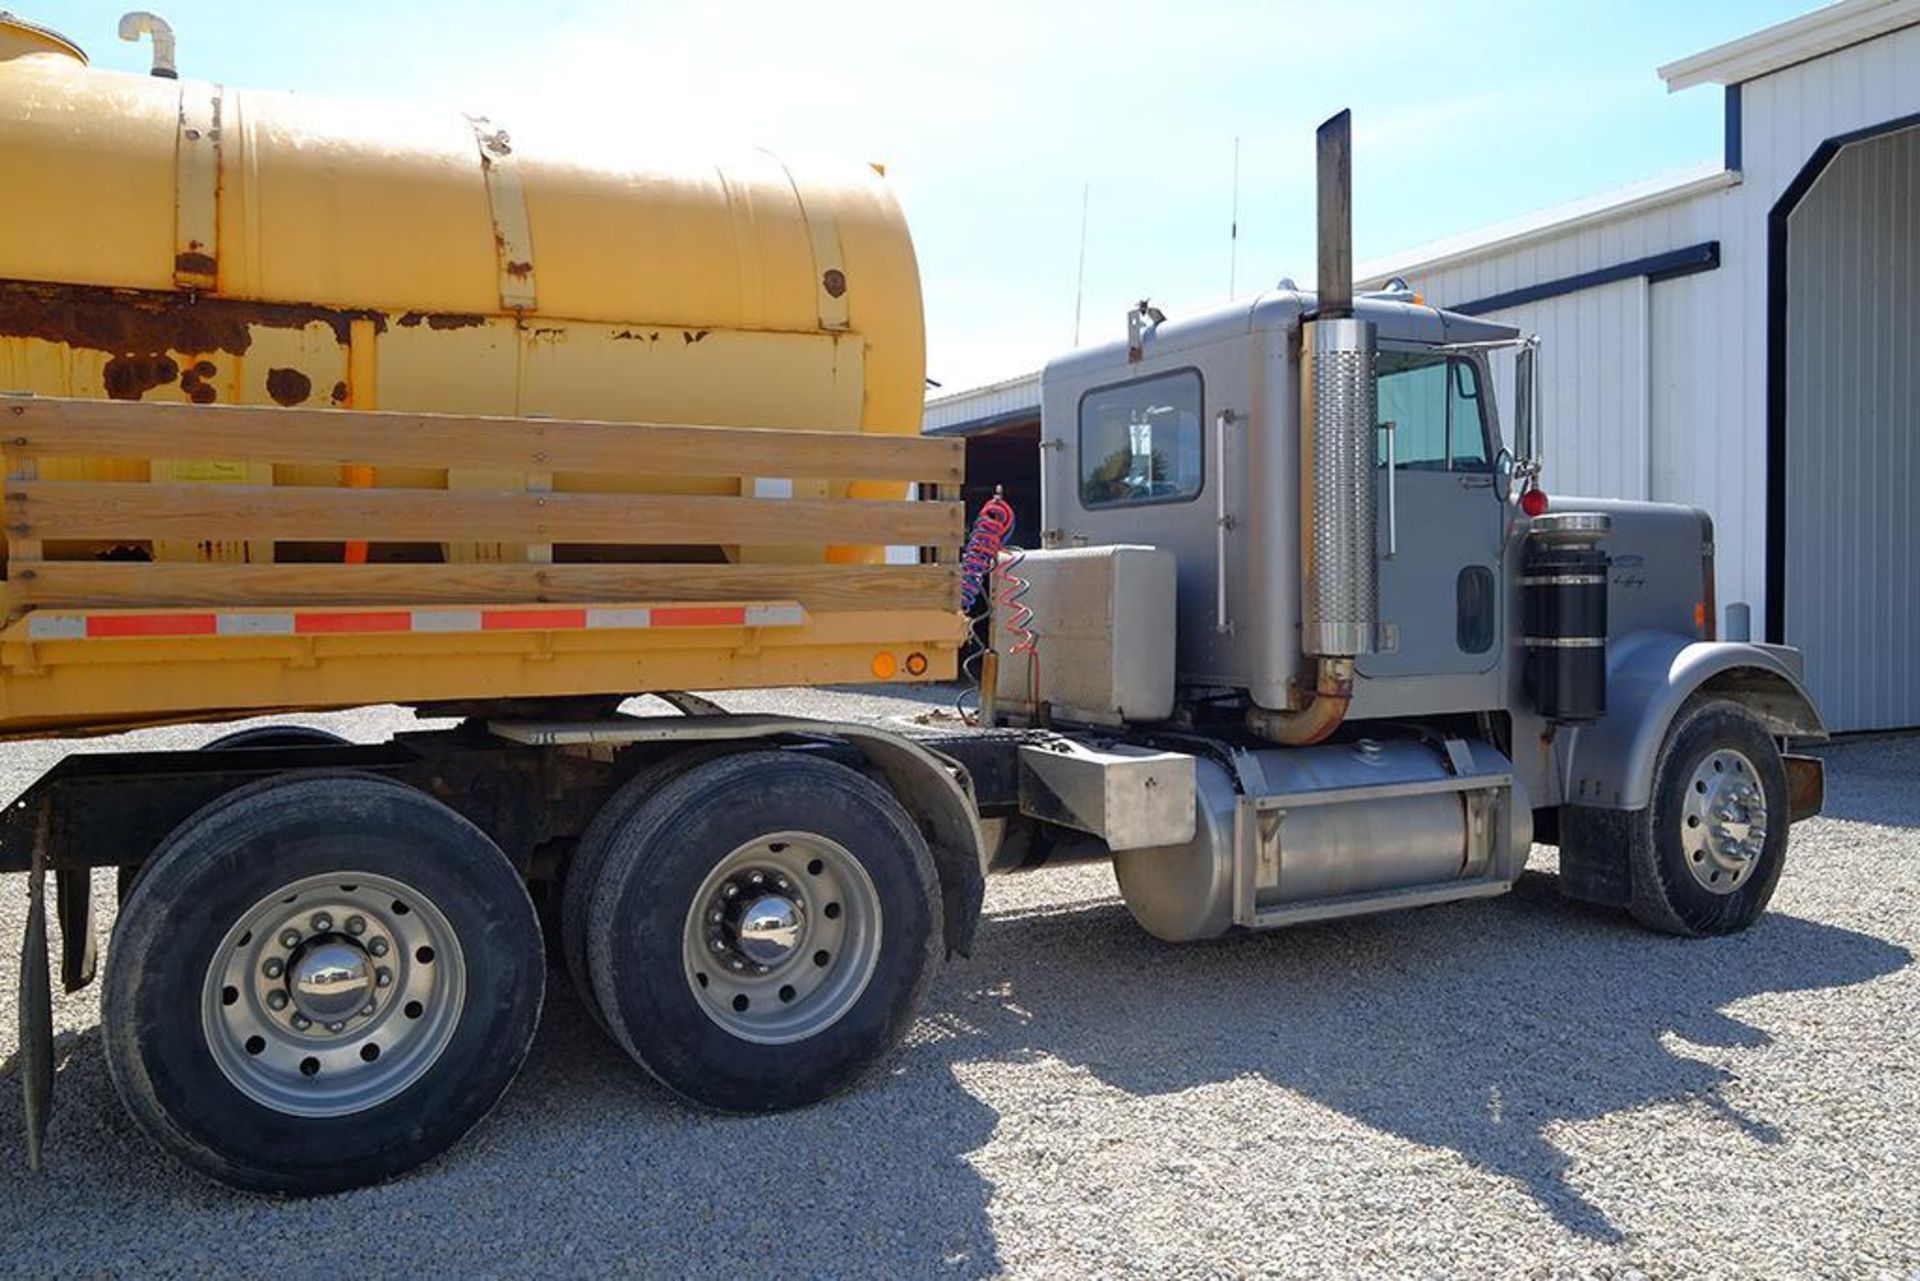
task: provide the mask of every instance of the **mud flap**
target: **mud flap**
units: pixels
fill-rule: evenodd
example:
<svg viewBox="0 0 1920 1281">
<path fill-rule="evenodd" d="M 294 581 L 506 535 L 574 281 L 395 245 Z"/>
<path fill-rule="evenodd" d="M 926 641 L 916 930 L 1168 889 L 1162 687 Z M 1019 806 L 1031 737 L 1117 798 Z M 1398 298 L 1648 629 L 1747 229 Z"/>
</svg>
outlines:
<svg viewBox="0 0 1920 1281">
<path fill-rule="evenodd" d="M 22 948 L 19 982 L 19 1043 L 29 1170 L 41 1170 L 43 1142 L 52 1104 L 53 1042 L 49 956 L 46 915 L 46 870 L 42 856 L 37 849 L 29 876 L 29 907 Z"/>
<path fill-rule="evenodd" d="M 55 872 L 55 906 L 62 938 L 61 973 L 63 991 L 70 993 L 78 991 L 93 982 L 97 967 L 97 948 L 91 896 L 91 868 L 63 868 Z"/>
</svg>

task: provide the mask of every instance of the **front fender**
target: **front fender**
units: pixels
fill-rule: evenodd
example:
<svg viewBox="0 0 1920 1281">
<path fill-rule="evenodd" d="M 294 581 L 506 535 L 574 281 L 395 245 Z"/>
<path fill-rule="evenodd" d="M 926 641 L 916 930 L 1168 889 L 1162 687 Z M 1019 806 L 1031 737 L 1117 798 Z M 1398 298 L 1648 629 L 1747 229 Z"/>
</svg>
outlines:
<svg viewBox="0 0 1920 1281">
<path fill-rule="evenodd" d="M 1651 803 L 1654 765 L 1670 724 L 1684 702 L 1698 691 L 1715 693 L 1746 706 L 1773 735 L 1825 738 L 1826 731 L 1803 680 L 1800 651 L 1791 647 L 1743 642 L 1706 642 L 1667 632 L 1638 631 L 1608 642 L 1607 713 L 1598 722 L 1569 731 L 1563 753 L 1565 803 L 1609 809 L 1640 809 Z"/>
</svg>

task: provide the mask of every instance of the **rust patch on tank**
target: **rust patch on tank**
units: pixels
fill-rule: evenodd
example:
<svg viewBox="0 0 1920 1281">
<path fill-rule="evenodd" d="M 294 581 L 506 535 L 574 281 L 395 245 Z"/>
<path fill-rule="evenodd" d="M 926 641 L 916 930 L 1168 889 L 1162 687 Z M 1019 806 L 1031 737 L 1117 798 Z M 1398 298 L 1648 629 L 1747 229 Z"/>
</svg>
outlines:
<svg viewBox="0 0 1920 1281">
<path fill-rule="evenodd" d="M 486 323 L 487 318 L 483 315 L 463 313 L 427 313 L 416 311 L 409 311 L 400 316 L 397 322 L 401 327 L 414 328 L 424 323 L 432 330 L 441 331 L 475 327 Z"/>
<path fill-rule="evenodd" d="M 289 407 L 304 403 L 311 394 L 311 380 L 305 373 L 297 369 L 284 367 L 276 367 L 269 370 L 266 381 L 267 393 L 278 404 Z"/>
<path fill-rule="evenodd" d="M 217 276 L 217 262 L 215 258 L 203 252 L 189 250 L 176 254 L 175 268 L 177 273 L 213 277 Z"/>
<path fill-rule="evenodd" d="M 839 269 L 831 268 L 824 273 L 822 279 L 822 287 L 829 296 L 837 299 L 845 294 L 847 287 L 846 275 Z"/>
<path fill-rule="evenodd" d="M 103 383 L 109 398 L 120 400 L 140 400 L 145 392 L 163 384 L 170 384 L 180 375 L 177 363 L 167 355 L 119 355 L 108 359 L 103 370 Z"/>
<path fill-rule="evenodd" d="M 712 332 L 706 328 L 695 331 L 683 331 L 683 339 L 686 344 L 690 345 L 700 342 Z"/>
<path fill-rule="evenodd" d="M 505 270 L 507 274 L 517 279 L 523 279 L 531 274 L 533 269 L 531 262 L 511 260 L 505 263 Z"/>
<path fill-rule="evenodd" d="M 202 360 L 197 362 L 180 377 L 180 387 L 193 403 L 200 404 L 213 403 L 217 398 L 217 390 L 209 380 L 217 374 L 217 367 L 210 361 Z"/>
<path fill-rule="evenodd" d="M 276 303 L 214 298 L 182 292 L 132 290 L 40 282 L 0 281 L 0 337 L 28 338 L 104 352 L 111 356 L 158 356 L 169 352 L 246 354 L 252 343 L 252 328 L 300 329 L 315 323 L 328 326 L 341 346 L 347 345 L 352 320 L 372 320 L 377 333 L 385 331 L 385 313 L 293 303 Z"/>
<path fill-rule="evenodd" d="M 346 403 L 349 398 L 349 390 L 347 385 L 343 380 L 335 382 L 330 394 L 330 400 L 337 405 Z"/>
</svg>

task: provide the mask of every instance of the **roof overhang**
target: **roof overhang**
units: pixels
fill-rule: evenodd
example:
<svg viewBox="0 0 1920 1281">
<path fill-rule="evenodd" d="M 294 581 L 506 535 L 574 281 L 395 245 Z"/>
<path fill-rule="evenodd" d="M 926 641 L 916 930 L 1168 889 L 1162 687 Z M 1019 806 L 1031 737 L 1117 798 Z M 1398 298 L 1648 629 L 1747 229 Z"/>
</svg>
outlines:
<svg viewBox="0 0 1920 1281">
<path fill-rule="evenodd" d="M 1920 0 L 1838 0 L 1810 13 L 1658 68 L 1671 93 L 1707 82 L 1733 86 L 1793 66 L 1920 22 Z"/>
</svg>

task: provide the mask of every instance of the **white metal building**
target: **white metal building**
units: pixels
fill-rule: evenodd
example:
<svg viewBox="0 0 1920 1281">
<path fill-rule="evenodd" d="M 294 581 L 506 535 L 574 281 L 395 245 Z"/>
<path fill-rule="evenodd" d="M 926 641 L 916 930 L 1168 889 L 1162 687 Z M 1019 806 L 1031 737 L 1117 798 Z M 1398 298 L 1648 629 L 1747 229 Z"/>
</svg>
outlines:
<svg viewBox="0 0 1920 1281">
<path fill-rule="evenodd" d="M 1755 638 L 1790 641 L 1806 650 L 1809 678 L 1832 727 L 1849 730 L 1920 726 L 1920 515 L 1910 501 L 1920 487 L 1920 0 L 1846 0 L 1660 69 L 1671 91 L 1724 85 L 1726 121 L 1724 161 L 1361 265 L 1363 288 L 1400 276 L 1433 303 L 1507 321 L 1542 335 L 1549 493 L 1644 498 L 1706 507 L 1716 519 L 1719 602 L 1750 604 Z M 1038 419 L 1038 376 L 931 401 L 928 429 L 957 434 L 996 430 L 1024 411 Z"/>
<path fill-rule="evenodd" d="M 1751 603 L 1756 636 L 1803 646 L 1813 689 L 1835 729 L 1920 726 L 1920 515 L 1911 504 L 1920 476 L 1920 0 L 1846 0 L 1660 69 L 1671 91 L 1726 86 L 1725 164 L 1362 266 L 1367 286 L 1398 274 L 1433 302 L 1531 328 L 1543 337 L 1549 491 L 1699 504 L 1717 519 L 1719 601 Z"/>
</svg>

